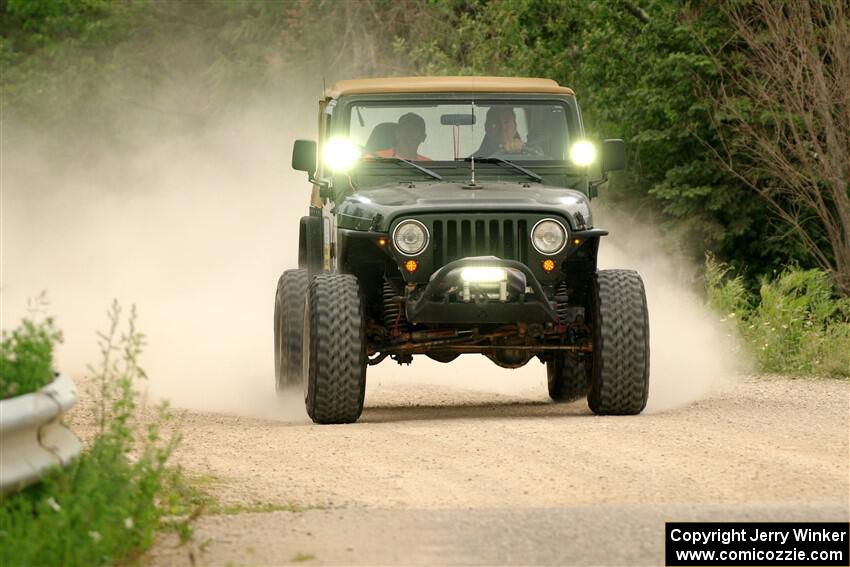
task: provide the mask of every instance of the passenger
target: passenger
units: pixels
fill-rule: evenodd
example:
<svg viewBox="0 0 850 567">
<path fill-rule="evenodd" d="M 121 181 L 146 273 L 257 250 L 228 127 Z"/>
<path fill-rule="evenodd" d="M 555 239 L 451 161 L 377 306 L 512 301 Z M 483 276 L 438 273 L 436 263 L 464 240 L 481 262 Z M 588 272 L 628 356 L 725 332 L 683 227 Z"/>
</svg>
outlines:
<svg viewBox="0 0 850 567">
<path fill-rule="evenodd" d="M 376 156 L 378 151 L 390 149 L 394 147 L 396 143 L 398 132 L 398 125 L 394 122 L 384 122 L 376 125 L 373 129 L 365 145 L 364 149 L 367 156 Z"/>
<path fill-rule="evenodd" d="M 374 154 L 380 157 L 398 157 L 404 159 L 415 161 L 432 161 L 431 158 L 422 155 L 418 153 L 419 146 L 427 138 L 426 129 L 426 124 L 424 120 L 420 115 L 413 113 L 406 113 L 399 118 L 397 136 L 395 147 L 375 151 Z"/>
<path fill-rule="evenodd" d="M 518 133 L 514 109 L 509 106 L 493 106 L 487 111 L 485 123 L 485 135 L 480 147 L 474 154 L 477 157 L 487 157 L 499 154 L 522 154 L 526 147 Z"/>
</svg>

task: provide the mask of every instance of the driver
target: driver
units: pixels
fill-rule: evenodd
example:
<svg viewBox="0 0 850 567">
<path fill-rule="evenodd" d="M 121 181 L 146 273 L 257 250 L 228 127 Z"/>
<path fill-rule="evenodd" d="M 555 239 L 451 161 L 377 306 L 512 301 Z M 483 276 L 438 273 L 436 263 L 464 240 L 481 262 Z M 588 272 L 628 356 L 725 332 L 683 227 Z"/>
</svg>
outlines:
<svg viewBox="0 0 850 567">
<path fill-rule="evenodd" d="M 487 111 L 485 123 L 485 135 L 479 148 L 474 154 L 475 156 L 486 157 L 496 154 L 520 154 L 527 148 L 517 132 L 517 124 L 513 107 L 507 106 L 493 106 Z"/>
</svg>

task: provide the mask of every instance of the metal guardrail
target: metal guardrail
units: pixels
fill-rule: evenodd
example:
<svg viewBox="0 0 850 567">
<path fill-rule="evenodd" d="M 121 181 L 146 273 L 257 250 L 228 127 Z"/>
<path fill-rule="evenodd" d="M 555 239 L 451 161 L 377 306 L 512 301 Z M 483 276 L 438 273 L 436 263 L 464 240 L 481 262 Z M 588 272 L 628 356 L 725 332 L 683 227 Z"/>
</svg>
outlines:
<svg viewBox="0 0 850 567">
<path fill-rule="evenodd" d="M 60 374 L 53 382 L 36 392 L 0 401 L 0 492 L 5 493 L 21 489 L 41 479 L 48 470 L 57 465 L 65 466 L 80 454 L 81 442 L 61 421 L 63 414 L 71 408 L 77 399 L 76 387 L 71 379 Z"/>
</svg>

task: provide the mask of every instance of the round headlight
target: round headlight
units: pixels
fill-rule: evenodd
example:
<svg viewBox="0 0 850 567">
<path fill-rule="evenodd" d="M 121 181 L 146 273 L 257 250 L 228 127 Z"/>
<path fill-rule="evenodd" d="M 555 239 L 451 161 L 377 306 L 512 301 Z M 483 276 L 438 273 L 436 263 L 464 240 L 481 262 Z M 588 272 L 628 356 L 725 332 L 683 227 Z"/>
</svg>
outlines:
<svg viewBox="0 0 850 567">
<path fill-rule="evenodd" d="M 567 232 L 564 226 L 559 222 L 553 219 L 544 219 L 535 224 L 532 230 L 531 235 L 532 244 L 537 251 L 545 255 L 553 255 L 558 253 L 565 247 L 567 239 Z"/>
<path fill-rule="evenodd" d="M 393 242 L 397 249 L 407 256 L 415 256 L 422 252 L 428 244 L 429 236 L 427 229 L 421 222 L 414 220 L 405 220 L 397 225 L 393 233 Z"/>
</svg>

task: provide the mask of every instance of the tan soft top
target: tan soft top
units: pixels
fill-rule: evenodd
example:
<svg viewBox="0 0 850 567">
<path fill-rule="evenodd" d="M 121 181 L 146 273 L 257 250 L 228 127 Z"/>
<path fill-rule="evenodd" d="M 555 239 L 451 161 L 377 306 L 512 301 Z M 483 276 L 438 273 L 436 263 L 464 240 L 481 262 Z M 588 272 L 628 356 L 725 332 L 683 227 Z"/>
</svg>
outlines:
<svg viewBox="0 0 850 567">
<path fill-rule="evenodd" d="M 567 87 L 560 86 L 556 81 L 548 79 L 515 77 L 461 76 L 433 76 L 431 77 L 402 77 L 343 80 L 337 82 L 324 93 L 327 98 L 337 98 L 342 95 L 357 94 L 398 93 L 460 92 L 505 93 L 547 93 L 574 95 L 574 91 Z"/>
</svg>

